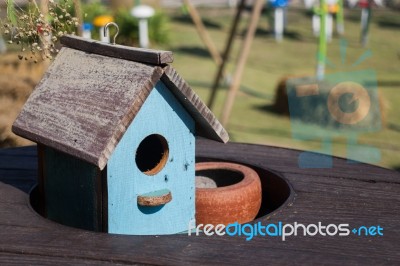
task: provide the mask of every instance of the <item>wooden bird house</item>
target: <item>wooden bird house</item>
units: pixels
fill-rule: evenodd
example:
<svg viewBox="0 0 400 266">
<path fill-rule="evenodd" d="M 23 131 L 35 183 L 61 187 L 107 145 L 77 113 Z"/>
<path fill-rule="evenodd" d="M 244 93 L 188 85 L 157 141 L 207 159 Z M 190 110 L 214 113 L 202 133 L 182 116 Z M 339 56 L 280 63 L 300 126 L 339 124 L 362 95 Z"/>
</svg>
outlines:
<svg viewBox="0 0 400 266">
<path fill-rule="evenodd" d="M 13 131 L 17 134 L 38 143 L 39 165 L 39 175 L 38 188 L 43 215 L 54 221 L 67 225 L 89 230 L 123 234 L 138 234 L 142 235 L 178 233 L 187 230 L 189 222 L 195 218 L 195 136 L 201 136 L 221 142 L 228 142 L 228 134 L 210 111 L 169 63 L 173 61 L 171 52 L 142 49 L 107 44 L 72 36 L 64 36 L 61 41 L 64 46 L 30 97 L 13 125 Z"/>
</svg>

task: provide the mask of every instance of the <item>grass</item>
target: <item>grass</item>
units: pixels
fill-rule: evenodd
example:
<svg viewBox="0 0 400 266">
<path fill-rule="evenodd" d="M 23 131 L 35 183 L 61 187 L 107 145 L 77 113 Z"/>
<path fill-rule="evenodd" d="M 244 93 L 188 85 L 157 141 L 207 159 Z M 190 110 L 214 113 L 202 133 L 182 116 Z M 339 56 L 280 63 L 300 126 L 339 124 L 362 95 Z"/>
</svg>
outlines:
<svg viewBox="0 0 400 266">
<path fill-rule="evenodd" d="M 273 103 L 276 84 L 281 78 L 289 75 L 304 76 L 314 75 L 316 61 L 317 41 L 311 31 L 311 18 L 302 9 L 289 9 L 288 18 L 287 35 L 282 43 L 277 43 L 269 33 L 268 21 L 266 17 L 261 18 L 244 73 L 240 92 L 237 96 L 231 117 L 227 127 L 232 141 L 264 144 L 310 150 L 318 150 L 321 146 L 321 139 L 315 139 L 306 141 L 294 139 L 291 134 L 291 124 L 289 118 L 269 111 L 267 107 Z M 368 47 L 364 48 L 359 44 L 359 24 L 360 10 L 347 10 L 345 19 L 347 50 L 346 63 L 342 64 L 340 54 L 340 40 L 336 35 L 328 47 L 328 57 L 334 67 L 327 67 L 327 74 L 344 71 L 352 71 L 366 69 L 373 69 L 377 75 L 379 91 L 387 100 L 389 104 L 387 126 L 377 133 L 359 134 L 357 143 L 377 147 L 381 152 L 381 159 L 375 163 L 385 167 L 400 168 L 400 93 L 400 80 L 399 39 L 400 19 L 399 12 L 378 9 L 373 14 Z M 215 65 L 201 41 L 190 19 L 183 17 L 179 10 L 170 10 L 171 24 L 171 41 L 168 46 L 158 47 L 174 51 L 175 59 L 173 65 L 203 99 L 207 101 L 216 69 Z M 230 23 L 233 17 L 233 10 L 223 9 L 212 10 L 208 9 L 199 9 L 201 14 L 216 45 L 222 52 L 229 30 Z M 243 19 L 227 68 L 229 74 L 233 72 L 248 16 Z M 347 140 L 345 136 L 333 139 L 333 155 L 346 157 Z M 219 92 L 213 111 L 219 118 L 227 91 L 225 86 Z M 356 67 L 350 67 L 368 49 L 373 55 Z"/>
<path fill-rule="evenodd" d="M 303 9 L 289 9 L 288 18 L 287 33 L 282 43 L 277 43 L 269 33 L 268 19 L 264 16 L 261 18 L 244 73 L 240 91 L 237 96 L 227 128 L 231 137 L 231 141 L 263 144 L 307 150 L 317 150 L 321 148 L 321 139 L 299 140 L 292 137 L 290 121 L 288 117 L 268 111 L 274 100 L 275 88 L 278 81 L 284 76 L 314 76 L 316 61 L 317 41 L 311 31 L 311 19 Z M 400 169 L 400 96 L 400 74 L 399 41 L 400 17 L 398 12 L 381 9 L 376 9 L 373 14 L 368 47 L 364 49 L 359 43 L 359 30 L 360 10 L 346 10 L 345 39 L 347 43 L 347 54 L 345 64 L 342 64 L 340 53 L 340 40 L 336 35 L 328 47 L 328 58 L 334 67 L 327 67 L 327 74 L 345 71 L 352 71 L 366 69 L 373 69 L 377 75 L 379 91 L 386 99 L 389 105 L 387 113 L 387 126 L 378 132 L 358 135 L 358 144 L 374 146 L 381 151 L 381 159 L 375 163 L 385 167 Z M 175 59 L 173 65 L 204 101 L 207 101 L 216 70 L 216 66 L 201 41 L 189 17 L 182 14 L 180 10 L 166 10 L 170 18 L 171 35 L 169 44 L 153 48 L 173 50 Z M 234 13 L 233 9 L 214 9 L 200 8 L 200 12 L 211 36 L 219 50 L 223 50 Z M 249 16 L 247 12 L 241 23 L 226 71 L 232 75 Z M 346 135 L 332 139 L 333 155 L 345 157 L 347 148 L 353 149 L 356 147 L 347 145 Z M 12 103 L 4 104 L 0 108 L 0 125 L 4 124 L 1 120 L 13 121 L 18 111 L 10 112 Z M 227 90 L 226 84 L 218 91 L 214 113 L 220 117 Z M 356 67 L 350 67 L 368 49 L 373 55 Z M 0 142 L 8 137 L 10 122 L 5 130 L 0 127 Z M 1 88 L 0 101 L 9 101 L 8 91 Z M 16 111 L 24 102 L 13 99 Z M 2 68 L 0 75 L 7 81 L 8 73 Z M 18 86 L 15 84 L 7 89 L 12 92 L 16 90 Z"/>
</svg>

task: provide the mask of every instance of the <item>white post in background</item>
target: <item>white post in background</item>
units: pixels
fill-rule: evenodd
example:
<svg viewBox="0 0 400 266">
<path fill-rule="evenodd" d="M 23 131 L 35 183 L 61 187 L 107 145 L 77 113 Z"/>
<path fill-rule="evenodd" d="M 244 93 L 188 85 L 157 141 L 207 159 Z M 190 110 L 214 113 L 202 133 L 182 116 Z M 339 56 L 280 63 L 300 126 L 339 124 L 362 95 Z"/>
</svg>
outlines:
<svg viewBox="0 0 400 266">
<path fill-rule="evenodd" d="M 310 9 L 314 6 L 315 2 L 315 0 L 304 0 L 304 2 L 306 9 Z"/>
<path fill-rule="evenodd" d="M 108 28 L 106 31 L 106 34 L 104 34 L 104 26 L 102 27 L 100 27 L 100 32 L 99 30 L 100 37 L 100 41 L 103 42 L 110 43 L 110 37 Z"/>
<path fill-rule="evenodd" d="M 328 42 L 331 42 L 333 33 L 333 18 L 332 14 L 328 14 L 330 13 L 326 14 L 325 28 L 326 36 Z M 313 15 L 312 19 L 312 23 L 313 33 L 315 37 L 318 37 L 320 33 L 320 16 L 318 15 Z"/>
<path fill-rule="evenodd" d="M 0 36 L 0 54 L 3 53 L 5 53 L 7 50 L 6 44 L 1 34 Z"/>
<path fill-rule="evenodd" d="M 345 31 L 344 24 L 339 21 L 338 20 L 336 26 L 338 34 L 342 36 L 343 34 L 344 36 Z"/>
<path fill-rule="evenodd" d="M 338 0 L 337 2 L 337 6 L 338 8 L 336 14 L 336 25 L 337 33 L 341 36 L 343 36 L 345 31 L 344 24 L 344 0 Z"/>
<path fill-rule="evenodd" d="M 361 11 L 361 42 L 363 46 L 366 46 L 368 38 L 368 31 L 370 16 L 370 8 L 362 8 Z"/>
<path fill-rule="evenodd" d="M 275 21 L 274 26 L 275 38 L 277 42 L 279 42 L 283 40 L 284 24 L 284 10 L 282 7 L 278 7 L 276 8 L 275 9 Z"/>
<path fill-rule="evenodd" d="M 148 28 L 148 20 L 146 19 L 139 19 L 139 43 L 140 47 L 144 48 L 148 48 L 149 46 Z"/>
<path fill-rule="evenodd" d="M 331 13 L 327 13 L 326 18 L 326 33 L 327 41 L 330 42 L 332 41 L 333 27 L 333 17 Z"/>
<path fill-rule="evenodd" d="M 320 28 L 320 16 L 316 14 L 315 13 L 312 17 L 312 26 L 313 34 L 316 38 L 317 37 L 319 36 Z"/>
<path fill-rule="evenodd" d="M 237 6 L 237 0 L 228 0 L 228 7 L 232 8 Z"/>
<path fill-rule="evenodd" d="M 140 5 L 135 7 L 131 10 L 131 15 L 134 17 L 139 19 L 139 43 L 140 47 L 144 48 L 148 48 L 149 47 L 148 26 L 148 19 L 153 16 L 155 12 L 153 8 L 149 6 L 144 5 Z"/>
<path fill-rule="evenodd" d="M 362 8 L 361 11 L 361 29 L 364 31 L 365 30 L 367 26 L 369 13 L 367 8 Z"/>
</svg>

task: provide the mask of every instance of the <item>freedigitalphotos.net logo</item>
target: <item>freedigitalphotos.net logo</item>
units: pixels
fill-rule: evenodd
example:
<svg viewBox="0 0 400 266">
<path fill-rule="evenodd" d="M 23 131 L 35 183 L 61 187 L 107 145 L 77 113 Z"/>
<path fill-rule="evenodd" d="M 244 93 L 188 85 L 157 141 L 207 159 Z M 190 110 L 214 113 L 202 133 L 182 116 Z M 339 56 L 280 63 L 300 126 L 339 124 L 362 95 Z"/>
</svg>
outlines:
<svg viewBox="0 0 400 266">
<path fill-rule="evenodd" d="M 321 222 L 314 224 L 290 223 L 284 223 L 280 222 L 274 223 L 264 224 L 260 222 L 253 224 L 246 223 L 246 224 L 233 223 L 226 226 L 222 224 L 213 225 L 211 224 L 200 224 L 196 226 L 194 220 L 189 223 L 188 230 L 189 237 L 193 235 L 197 236 L 201 233 L 207 236 L 245 236 L 247 241 L 251 240 L 255 237 L 279 237 L 283 241 L 290 237 L 303 236 L 308 236 L 312 237 L 318 235 L 325 237 L 331 237 L 335 236 L 344 237 L 352 235 L 359 236 L 369 236 L 374 237 L 379 236 L 383 236 L 383 229 L 380 225 L 351 227 L 348 223 L 336 224 L 329 224 L 325 225 Z"/>
<path fill-rule="evenodd" d="M 349 162 L 361 161 L 368 163 L 376 163 L 380 161 L 380 151 L 376 148 L 358 143 L 358 136 L 363 133 L 378 132 L 381 128 L 381 109 L 377 85 L 377 80 L 375 71 L 371 69 L 360 69 L 361 64 L 373 54 L 369 51 L 363 53 L 355 63 L 347 67 L 346 60 L 346 42 L 342 40 L 341 45 L 341 53 L 342 65 L 348 70 L 325 75 L 324 80 L 319 80 L 315 77 L 305 77 L 288 79 L 286 83 L 292 135 L 297 140 L 307 141 L 320 140 L 321 148 L 315 152 L 302 152 L 299 156 L 298 163 L 300 168 L 332 168 L 332 139 L 339 137 L 347 140 L 346 156 Z M 328 61 L 328 66 L 337 67 Z M 328 154 L 328 156 L 322 156 L 318 153 Z"/>
</svg>

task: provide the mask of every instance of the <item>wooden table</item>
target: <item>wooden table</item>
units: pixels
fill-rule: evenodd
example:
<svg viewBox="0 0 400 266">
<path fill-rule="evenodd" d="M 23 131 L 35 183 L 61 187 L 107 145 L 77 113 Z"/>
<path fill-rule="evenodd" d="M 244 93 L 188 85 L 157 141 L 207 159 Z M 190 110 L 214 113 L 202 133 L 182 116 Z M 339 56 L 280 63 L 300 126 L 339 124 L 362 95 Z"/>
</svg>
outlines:
<svg viewBox="0 0 400 266">
<path fill-rule="evenodd" d="M 255 237 L 250 241 L 246 241 L 245 237 L 172 235 L 168 236 L 128 236 L 89 232 L 60 225 L 39 216 L 30 206 L 28 192 L 35 185 L 36 171 L 36 147 L 29 147 L 0 150 L 0 264 L 42 264 L 46 265 L 63 264 L 90 264 L 97 265 L 113 263 L 118 264 L 235 264 L 305 264 L 319 263 L 336 264 L 400 264 L 400 173 L 366 164 L 348 164 L 345 160 L 335 158 L 333 169 L 300 169 L 297 164 L 299 151 L 265 146 L 231 143 L 226 145 L 206 140 L 197 140 L 197 152 L 198 160 L 213 160 L 234 161 L 253 166 L 261 175 L 264 192 L 268 191 L 269 195 L 264 195 L 264 211 L 275 208 L 273 198 L 279 197 L 284 201 L 283 205 L 270 214 L 257 218 L 264 224 L 281 222 L 285 223 L 324 224 L 348 223 L 351 227 L 380 225 L 383 229 L 384 236 L 357 236 L 352 233 L 348 236 L 293 236 L 284 241 L 279 237 Z M 291 188 L 285 191 L 286 180 Z"/>
</svg>

